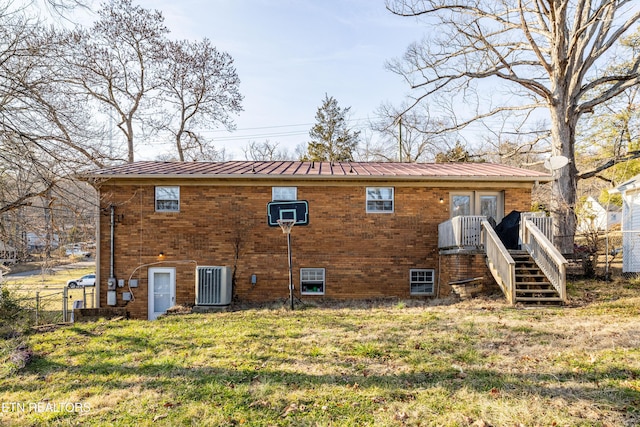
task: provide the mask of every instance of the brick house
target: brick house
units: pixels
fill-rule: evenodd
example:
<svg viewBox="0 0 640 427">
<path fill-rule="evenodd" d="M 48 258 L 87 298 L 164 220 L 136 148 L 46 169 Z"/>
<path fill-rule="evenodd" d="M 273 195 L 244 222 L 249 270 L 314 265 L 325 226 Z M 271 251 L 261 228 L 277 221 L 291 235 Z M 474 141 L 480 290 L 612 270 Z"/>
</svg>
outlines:
<svg viewBox="0 0 640 427">
<path fill-rule="evenodd" d="M 481 275 L 490 280 L 482 254 L 474 253 L 467 257 L 458 250 L 444 255 L 438 244 L 439 225 L 458 215 L 485 215 L 499 222 L 506 212 L 530 210 L 532 186 L 551 180 L 548 174 L 501 165 L 483 163 L 437 164 L 275 161 L 271 162 L 232 161 L 219 163 L 139 162 L 94 171 L 83 176 L 98 190 L 99 200 L 97 305 L 126 307 L 132 317 L 153 319 L 171 304 L 193 305 L 196 299 L 197 266 L 226 266 L 232 277 L 232 295 L 235 300 L 245 302 L 264 302 L 287 298 L 289 294 L 287 240 L 281 229 L 267 225 L 267 204 L 273 200 L 307 200 L 309 212 L 309 225 L 294 227 L 291 233 L 293 272 L 296 297 L 303 299 L 433 298 L 448 295 L 450 281 Z M 114 279 L 109 291 L 109 277 Z"/>
</svg>

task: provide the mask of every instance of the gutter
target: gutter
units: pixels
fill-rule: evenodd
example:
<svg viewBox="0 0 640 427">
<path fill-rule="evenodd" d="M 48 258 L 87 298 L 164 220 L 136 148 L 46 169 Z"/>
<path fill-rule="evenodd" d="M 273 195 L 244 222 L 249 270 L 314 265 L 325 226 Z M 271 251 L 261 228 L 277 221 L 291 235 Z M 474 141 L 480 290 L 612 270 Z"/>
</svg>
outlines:
<svg viewBox="0 0 640 427">
<path fill-rule="evenodd" d="M 161 180 L 231 180 L 235 181 L 240 180 L 284 180 L 301 181 L 305 180 L 322 181 L 380 181 L 433 182 L 451 181 L 462 182 L 548 182 L 553 181 L 553 177 L 549 175 L 533 176 L 509 176 L 445 175 L 438 176 L 412 175 L 302 175 L 241 174 L 190 175 L 186 174 L 116 174 L 112 175 L 80 175 L 78 178 L 91 182 L 114 180 Z"/>
</svg>

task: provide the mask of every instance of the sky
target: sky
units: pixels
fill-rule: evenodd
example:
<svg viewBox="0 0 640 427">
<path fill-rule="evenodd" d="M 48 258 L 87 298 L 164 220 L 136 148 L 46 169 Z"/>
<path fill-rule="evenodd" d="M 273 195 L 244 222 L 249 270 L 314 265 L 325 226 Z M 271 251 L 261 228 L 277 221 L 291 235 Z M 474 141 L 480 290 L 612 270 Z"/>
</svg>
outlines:
<svg viewBox="0 0 640 427">
<path fill-rule="evenodd" d="M 383 0 L 180 0 L 137 0 L 141 6 L 162 11 L 171 38 L 197 40 L 208 38 L 218 50 L 227 52 L 233 57 L 239 78 L 244 110 L 235 119 L 236 129 L 232 134 L 220 129 L 203 132 L 204 136 L 213 137 L 216 148 L 225 148 L 226 160 L 245 160 L 243 149 L 252 141 L 278 143 L 280 148 L 293 154 L 296 146 L 309 140 L 308 132 L 315 122 L 315 114 L 326 94 L 336 99 L 340 108 L 351 107 L 350 127 L 367 131 L 369 120 L 376 118 L 375 111 L 382 102 L 401 103 L 410 88 L 401 77 L 385 69 L 385 62 L 402 56 L 411 42 L 421 40 L 425 28 L 413 19 L 397 17 L 386 10 Z M 155 155 L 141 153 L 140 160 Z"/>
</svg>

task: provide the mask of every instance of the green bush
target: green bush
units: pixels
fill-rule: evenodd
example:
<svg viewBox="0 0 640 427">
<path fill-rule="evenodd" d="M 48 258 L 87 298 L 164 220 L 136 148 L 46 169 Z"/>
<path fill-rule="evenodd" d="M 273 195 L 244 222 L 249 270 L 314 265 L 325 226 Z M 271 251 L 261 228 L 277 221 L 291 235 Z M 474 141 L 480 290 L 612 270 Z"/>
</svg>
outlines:
<svg viewBox="0 0 640 427">
<path fill-rule="evenodd" d="M 20 335 L 29 329 L 29 318 L 28 314 L 20 304 L 16 297 L 5 287 L 0 287 L 0 339 L 5 338 L 9 338 L 13 336 Z"/>
<path fill-rule="evenodd" d="M 30 326 L 30 322 L 27 310 L 22 307 L 19 300 L 5 287 L 0 287 L 0 378 L 10 376 L 27 365 L 31 361 L 32 353 L 24 342 L 25 337 L 23 336 L 28 330 Z"/>
</svg>

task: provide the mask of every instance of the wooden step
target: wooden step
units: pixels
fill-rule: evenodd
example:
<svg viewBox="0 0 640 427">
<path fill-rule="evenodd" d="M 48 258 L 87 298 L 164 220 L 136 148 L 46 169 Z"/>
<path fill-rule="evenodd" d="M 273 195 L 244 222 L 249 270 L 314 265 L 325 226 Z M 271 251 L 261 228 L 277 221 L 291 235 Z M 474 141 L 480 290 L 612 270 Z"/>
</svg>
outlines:
<svg viewBox="0 0 640 427">
<path fill-rule="evenodd" d="M 549 283 L 516 283 L 516 289 L 526 289 L 530 290 L 537 289 L 535 290 L 544 289 L 551 289 L 555 290 L 555 288 Z"/>
<path fill-rule="evenodd" d="M 516 302 L 554 302 L 561 303 L 563 302 L 561 298 L 557 297 L 516 297 Z"/>
<path fill-rule="evenodd" d="M 516 294 L 521 293 L 538 293 L 543 294 L 541 293 L 552 294 L 556 294 L 557 296 L 557 291 L 554 289 L 520 289 L 516 288 Z"/>
<path fill-rule="evenodd" d="M 515 277 L 518 278 L 529 278 L 536 279 L 534 278 L 546 279 L 546 276 L 542 273 L 520 273 L 516 272 Z"/>
<path fill-rule="evenodd" d="M 526 266 L 535 268 L 538 266 L 531 260 L 524 260 L 516 258 L 514 258 L 514 262 L 519 266 Z"/>
<path fill-rule="evenodd" d="M 516 273 L 516 280 L 521 279 L 531 279 L 532 281 L 537 280 L 539 281 L 540 279 L 544 280 L 548 277 L 541 273 L 539 274 L 528 274 Z"/>
<path fill-rule="evenodd" d="M 509 252 L 515 263 L 515 301 L 522 304 L 559 305 L 564 304 L 559 294 L 532 258 L 528 252 L 510 250 Z"/>
</svg>

